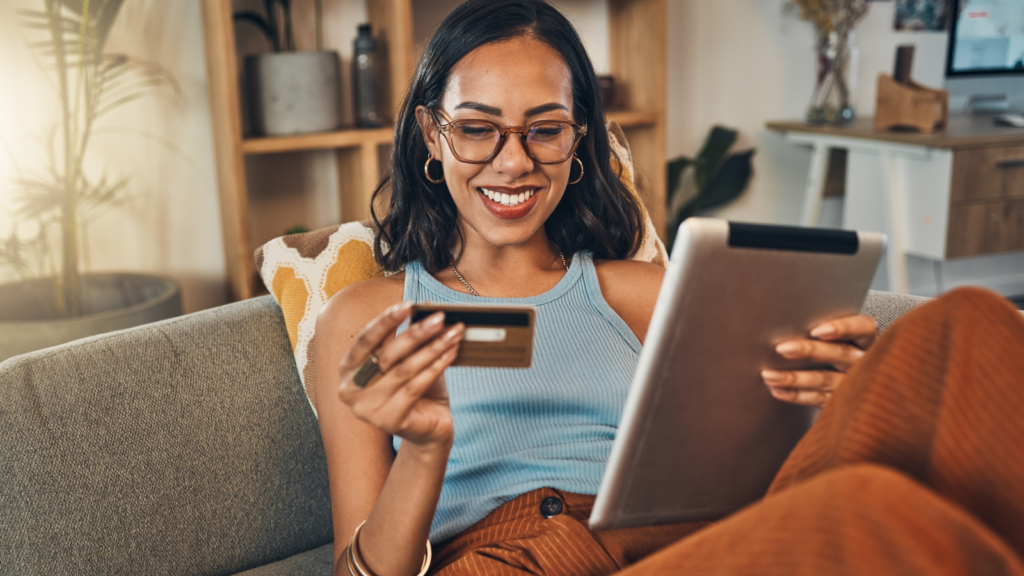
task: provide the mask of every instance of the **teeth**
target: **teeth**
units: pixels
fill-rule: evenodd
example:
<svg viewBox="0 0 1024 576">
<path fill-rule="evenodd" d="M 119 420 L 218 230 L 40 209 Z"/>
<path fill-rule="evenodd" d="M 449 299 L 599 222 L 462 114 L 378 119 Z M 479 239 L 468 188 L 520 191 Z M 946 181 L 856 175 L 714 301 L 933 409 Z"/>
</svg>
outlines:
<svg viewBox="0 0 1024 576">
<path fill-rule="evenodd" d="M 533 196 L 534 191 L 528 191 L 523 193 L 510 195 L 506 193 L 502 193 L 484 188 L 481 188 L 482 193 L 494 202 L 507 206 L 514 206 L 524 202 Z"/>
</svg>

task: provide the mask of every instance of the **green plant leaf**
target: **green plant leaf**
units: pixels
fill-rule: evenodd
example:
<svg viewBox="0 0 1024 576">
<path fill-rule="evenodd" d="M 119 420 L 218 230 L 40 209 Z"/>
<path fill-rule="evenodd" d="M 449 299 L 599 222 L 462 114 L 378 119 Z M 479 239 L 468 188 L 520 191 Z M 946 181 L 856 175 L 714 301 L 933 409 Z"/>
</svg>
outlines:
<svg viewBox="0 0 1024 576">
<path fill-rule="evenodd" d="M 685 168 L 693 164 L 694 160 L 686 157 L 679 157 L 669 162 L 668 166 L 667 181 L 669 200 L 670 204 L 673 196 L 678 193 L 679 185 L 681 178 Z"/>
<path fill-rule="evenodd" d="M 697 175 L 697 184 L 700 189 L 704 189 L 720 168 L 737 137 L 737 131 L 717 125 L 711 129 L 696 158 L 698 164 Z"/>
<path fill-rule="evenodd" d="M 735 154 L 727 158 L 714 177 L 705 188 L 680 211 L 679 223 L 694 215 L 699 211 L 708 209 L 728 203 L 740 195 L 746 188 L 752 175 L 752 158 L 755 152 L 753 149 L 744 152 Z"/>
<path fill-rule="evenodd" d="M 98 52 L 102 50 L 122 4 L 124 0 L 90 0 L 89 7 L 88 23 L 92 34 L 96 42 L 94 46 L 90 47 L 92 51 Z M 84 0 L 59 0 L 63 7 L 79 17 L 79 22 L 83 13 L 84 5 Z"/>
</svg>

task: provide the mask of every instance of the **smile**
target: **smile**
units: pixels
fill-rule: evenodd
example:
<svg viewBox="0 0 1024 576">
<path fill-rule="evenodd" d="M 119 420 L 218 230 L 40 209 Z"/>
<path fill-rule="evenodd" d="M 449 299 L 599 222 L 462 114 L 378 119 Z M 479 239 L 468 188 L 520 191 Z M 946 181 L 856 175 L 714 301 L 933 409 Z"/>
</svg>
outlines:
<svg viewBox="0 0 1024 576">
<path fill-rule="evenodd" d="M 535 192 L 534 189 L 517 194 L 511 194 L 490 190 L 486 188 L 480 188 L 481 193 L 494 202 L 506 206 L 515 206 L 525 202 L 531 198 Z"/>
<path fill-rule="evenodd" d="M 542 197 L 542 188 L 523 186 L 512 188 L 490 188 L 478 187 L 477 190 L 480 194 L 481 201 L 488 212 L 498 218 L 505 220 L 512 220 L 522 218 L 528 215 L 537 204 L 538 198 Z"/>
</svg>

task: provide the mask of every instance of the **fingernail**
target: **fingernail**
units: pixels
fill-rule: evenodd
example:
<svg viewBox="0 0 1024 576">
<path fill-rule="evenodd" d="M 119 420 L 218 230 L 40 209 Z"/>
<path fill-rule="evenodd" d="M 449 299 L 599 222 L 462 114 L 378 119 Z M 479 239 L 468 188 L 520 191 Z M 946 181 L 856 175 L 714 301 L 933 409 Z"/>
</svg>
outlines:
<svg viewBox="0 0 1024 576">
<path fill-rule="evenodd" d="M 829 324 L 824 324 L 813 329 L 810 333 L 811 336 L 817 338 L 825 338 L 833 336 L 837 333 L 836 329 L 833 325 Z"/>
<path fill-rule="evenodd" d="M 463 325 L 460 324 L 447 331 L 444 337 L 447 340 L 452 341 L 456 339 L 462 333 L 463 329 Z"/>
<path fill-rule="evenodd" d="M 785 357 L 796 355 L 802 352 L 802 346 L 796 342 L 785 342 L 776 346 L 776 352 Z"/>
<path fill-rule="evenodd" d="M 780 382 L 784 380 L 784 375 L 783 373 L 771 370 L 762 370 L 761 375 L 763 379 L 767 382 Z"/>
<path fill-rule="evenodd" d="M 426 327 L 433 328 L 440 324 L 444 321 L 445 316 L 443 312 L 436 312 L 427 318 L 424 323 Z"/>
</svg>

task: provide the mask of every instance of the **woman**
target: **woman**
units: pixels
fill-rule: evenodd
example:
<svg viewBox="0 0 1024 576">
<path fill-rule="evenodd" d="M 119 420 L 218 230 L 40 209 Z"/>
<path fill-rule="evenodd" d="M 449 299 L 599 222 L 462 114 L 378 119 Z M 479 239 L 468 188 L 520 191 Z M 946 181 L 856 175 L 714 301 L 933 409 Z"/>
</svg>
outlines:
<svg viewBox="0 0 1024 576">
<path fill-rule="evenodd" d="M 425 541 L 440 543 L 433 569 L 449 574 L 511 569 L 572 573 L 610 573 L 693 531 L 699 526 L 685 525 L 594 535 L 580 527 L 598 486 L 663 275 L 661 267 L 627 260 L 642 241 L 643 212 L 609 167 L 610 151 L 593 70 L 575 30 L 562 15 L 540 0 L 470 0 L 446 18 L 426 49 L 398 118 L 387 208 L 378 222 L 376 258 L 396 275 L 355 284 L 334 296 L 318 318 L 315 366 L 319 418 L 328 463 L 335 535 L 335 573 L 344 574 L 354 568 L 381 575 L 418 573 L 425 562 Z M 402 330 L 413 300 L 439 303 L 534 304 L 538 310 L 534 367 L 528 370 L 449 368 L 464 333 L 461 324 L 446 330 L 438 314 Z M 771 393 L 782 401 L 824 405 L 875 338 L 874 320 L 858 315 L 818 326 L 807 339 L 779 345 L 779 354 L 834 366 L 836 371 L 767 372 L 763 375 Z M 354 382 L 356 372 L 375 362 L 381 373 L 365 389 Z M 548 524 L 503 521 L 525 511 Z M 569 561 L 544 560 L 541 550 L 562 549 Z"/>
</svg>

